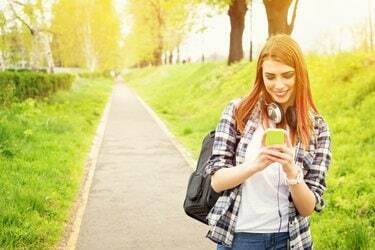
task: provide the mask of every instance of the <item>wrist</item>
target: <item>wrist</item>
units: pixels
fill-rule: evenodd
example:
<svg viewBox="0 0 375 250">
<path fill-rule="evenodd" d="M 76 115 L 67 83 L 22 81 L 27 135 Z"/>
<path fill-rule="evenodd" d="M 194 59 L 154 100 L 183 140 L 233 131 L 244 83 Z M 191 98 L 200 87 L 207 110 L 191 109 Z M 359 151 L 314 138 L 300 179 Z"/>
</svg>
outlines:
<svg viewBox="0 0 375 250">
<path fill-rule="evenodd" d="M 303 182 L 303 175 L 302 170 L 298 169 L 296 169 L 288 175 L 287 176 L 287 182 L 288 186 L 293 186 L 295 185 Z"/>
<path fill-rule="evenodd" d="M 248 165 L 247 168 L 248 177 L 252 176 L 253 175 L 258 172 L 259 172 L 259 168 L 258 167 L 255 163 L 252 163 Z"/>
<path fill-rule="evenodd" d="M 294 167 L 292 168 L 287 171 L 285 171 L 285 173 L 288 179 L 296 179 L 298 175 L 298 171 L 296 167 Z"/>
</svg>

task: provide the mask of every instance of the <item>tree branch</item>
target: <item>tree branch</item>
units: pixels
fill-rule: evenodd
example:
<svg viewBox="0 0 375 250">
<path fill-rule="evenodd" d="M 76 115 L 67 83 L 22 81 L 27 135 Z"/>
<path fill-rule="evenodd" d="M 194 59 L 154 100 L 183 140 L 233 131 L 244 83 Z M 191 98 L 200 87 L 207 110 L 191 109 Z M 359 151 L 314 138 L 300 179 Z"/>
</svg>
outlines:
<svg viewBox="0 0 375 250">
<path fill-rule="evenodd" d="M 30 31 L 31 35 L 34 35 L 35 34 L 35 30 L 22 18 L 18 15 L 14 8 L 14 7 L 11 2 L 13 2 L 20 5 L 24 6 L 24 4 L 18 1 L 12 0 L 13 1 L 9 0 L 8 1 L 8 3 L 13 13 L 16 18 L 17 19 L 23 23 Z"/>
<path fill-rule="evenodd" d="M 25 6 L 25 3 L 23 3 L 19 1 L 15 0 L 10 0 L 13 2 L 21 6 Z M 8 2 L 10 2 L 9 0 Z"/>
<path fill-rule="evenodd" d="M 294 24 L 296 16 L 298 1 L 300 0 L 296 0 L 295 3 L 293 12 L 292 19 L 290 25 L 288 25 L 288 31 L 289 35 L 291 34 L 294 28 Z"/>
<path fill-rule="evenodd" d="M 160 26 L 163 26 L 164 24 L 164 22 L 161 12 L 160 2 L 159 1 L 156 3 L 152 0 L 148 0 L 149 3 L 153 6 L 153 10 L 154 10 Z"/>
</svg>

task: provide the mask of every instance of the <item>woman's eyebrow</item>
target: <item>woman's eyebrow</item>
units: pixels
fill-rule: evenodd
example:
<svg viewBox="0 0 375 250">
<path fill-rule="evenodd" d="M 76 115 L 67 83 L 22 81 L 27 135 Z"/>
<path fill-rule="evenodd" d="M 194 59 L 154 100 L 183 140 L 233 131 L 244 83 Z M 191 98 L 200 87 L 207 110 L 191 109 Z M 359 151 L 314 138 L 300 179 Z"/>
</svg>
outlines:
<svg viewBox="0 0 375 250">
<path fill-rule="evenodd" d="M 281 73 L 282 75 L 292 73 L 294 73 L 293 69 L 292 71 L 288 71 Z M 275 75 L 275 73 L 267 72 L 264 73 L 270 75 Z"/>
</svg>

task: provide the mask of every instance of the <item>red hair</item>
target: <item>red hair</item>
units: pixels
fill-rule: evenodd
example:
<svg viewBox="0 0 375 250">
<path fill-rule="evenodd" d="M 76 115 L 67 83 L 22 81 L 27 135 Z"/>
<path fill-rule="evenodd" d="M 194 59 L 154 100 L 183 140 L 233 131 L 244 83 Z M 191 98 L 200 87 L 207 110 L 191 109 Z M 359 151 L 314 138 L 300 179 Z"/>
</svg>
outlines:
<svg viewBox="0 0 375 250">
<path fill-rule="evenodd" d="M 261 51 L 257 61 L 256 74 L 254 85 L 249 95 L 243 98 L 240 103 L 235 112 L 235 118 L 237 126 L 237 130 L 242 134 L 247 121 L 257 102 L 263 98 L 268 103 L 272 102 L 271 96 L 267 93 L 263 79 L 263 70 L 262 66 L 264 61 L 271 59 L 282 63 L 294 68 L 295 72 L 295 101 L 294 105 L 296 109 L 297 121 L 297 125 L 296 129 L 291 129 L 291 141 L 293 146 L 297 143 L 297 138 L 301 140 L 305 149 L 308 147 L 310 139 L 313 133 L 313 123 L 312 118 L 309 114 L 311 109 L 318 113 L 317 109 L 313 101 L 311 93 L 309 79 L 306 64 L 304 60 L 302 52 L 299 46 L 289 35 L 283 34 L 278 34 L 269 38 Z M 262 104 L 261 112 L 264 122 L 268 127 L 268 122 L 266 110 L 266 106 Z M 277 127 L 285 128 L 286 124 L 286 119 L 284 119 Z"/>
</svg>

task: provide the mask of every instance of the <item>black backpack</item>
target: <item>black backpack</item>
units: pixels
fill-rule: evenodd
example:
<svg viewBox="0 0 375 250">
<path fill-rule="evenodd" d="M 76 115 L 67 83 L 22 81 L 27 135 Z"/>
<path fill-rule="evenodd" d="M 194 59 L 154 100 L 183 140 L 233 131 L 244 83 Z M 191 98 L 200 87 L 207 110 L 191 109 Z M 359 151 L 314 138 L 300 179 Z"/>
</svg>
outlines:
<svg viewBox="0 0 375 250">
<path fill-rule="evenodd" d="M 221 194 L 214 191 L 211 186 L 211 175 L 204 177 L 205 168 L 207 161 L 211 158 L 213 144 L 215 135 L 215 129 L 206 135 L 202 143 L 201 151 L 199 157 L 197 164 L 196 170 L 191 174 L 189 180 L 185 200 L 183 206 L 186 214 L 191 217 L 203 223 L 208 224 L 206 217 L 211 209 L 214 205 Z"/>
<path fill-rule="evenodd" d="M 185 200 L 183 206 L 186 214 L 191 217 L 203 223 L 208 224 L 206 217 L 211 209 L 215 204 L 217 200 L 221 195 L 222 193 L 217 193 L 212 189 L 211 184 L 211 175 L 205 176 L 204 174 L 206 165 L 212 154 L 212 149 L 214 141 L 215 135 L 215 129 L 206 135 L 202 143 L 201 151 L 199 157 L 197 164 L 196 170 L 192 173 L 189 179 L 188 184 Z"/>
<path fill-rule="evenodd" d="M 188 183 L 186 195 L 183 206 L 185 213 L 189 216 L 203 223 L 208 224 L 208 222 L 206 218 L 211 209 L 215 204 L 218 199 L 224 191 L 220 193 L 216 193 L 211 186 L 211 175 L 205 176 L 205 169 L 207 162 L 211 159 L 212 151 L 215 135 L 216 130 L 212 130 L 207 134 L 203 140 L 200 153 L 195 171 L 191 174 Z M 236 148 L 241 137 L 241 134 L 236 130 Z M 235 158 L 234 156 L 233 162 L 235 162 Z"/>
</svg>

